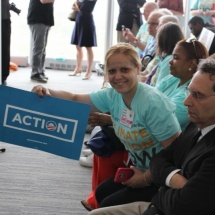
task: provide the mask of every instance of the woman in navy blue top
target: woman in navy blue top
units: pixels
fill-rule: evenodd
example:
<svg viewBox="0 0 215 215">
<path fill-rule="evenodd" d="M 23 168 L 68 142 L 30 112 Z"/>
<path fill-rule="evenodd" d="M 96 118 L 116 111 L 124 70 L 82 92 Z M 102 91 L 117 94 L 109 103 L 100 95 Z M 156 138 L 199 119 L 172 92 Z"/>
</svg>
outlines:
<svg viewBox="0 0 215 215">
<path fill-rule="evenodd" d="M 91 69 L 93 61 L 93 52 L 92 47 L 97 45 L 96 31 L 92 12 L 94 8 L 97 1 L 98 0 L 77 0 L 76 3 L 76 7 L 75 7 L 78 12 L 76 18 L 71 40 L 71 44 L 72 44 L 76 45 L 77 53 L 76 66 L 75 70 L 71 73 L 68 75 L 73 76 L 75 76 L 82 71 L 82 64 L 83 54 L 82 47 L 86 47 L 88 59 L 88 62 L 85 77 L 82 79 L 85 80 L 89 79 L 92 73 Z"/>
</svg>

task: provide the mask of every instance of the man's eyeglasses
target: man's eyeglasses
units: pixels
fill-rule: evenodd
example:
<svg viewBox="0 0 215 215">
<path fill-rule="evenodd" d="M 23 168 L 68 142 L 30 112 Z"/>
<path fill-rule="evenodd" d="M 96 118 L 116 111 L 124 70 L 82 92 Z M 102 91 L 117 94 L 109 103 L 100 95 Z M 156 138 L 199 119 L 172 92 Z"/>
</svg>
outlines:
<svg viewBox="0 0 215 215">
<path fill-rule="evenodd" d="M 188 87 L 185 88 L 185 94 L 187 98 L 190 94 L 192 98 L 196 100 L 200 100 L 210 97 L 215 96 L 215 94 L 211 95 L 205 95 L 200 92 L 193 90 Z"/>
<path fill-rule="evenodd" d="M 148 22 L 148 25 L 154 26 L 158 26 L 159 23 L 153 22 Z"/>
<path fill-rule="evenodd" d="M 193 45 L 196 57 L 197 63 L 198 65 L 199 61 L 199 57 L 196 49 L 196 44 L 195 44 L 197 40 L 194 38 L 190 38 L 186 40 L 187 43 L 191 43 Z"/>
</svg>

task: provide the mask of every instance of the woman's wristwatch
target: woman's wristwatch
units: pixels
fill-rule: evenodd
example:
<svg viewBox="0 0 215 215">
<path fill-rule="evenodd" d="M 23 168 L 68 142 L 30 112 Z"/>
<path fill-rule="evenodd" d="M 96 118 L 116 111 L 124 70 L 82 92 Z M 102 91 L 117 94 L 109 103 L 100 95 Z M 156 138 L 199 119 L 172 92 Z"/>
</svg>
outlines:
<svg viewBox="0 0 215 215">
<path fill-rule="evenodd" d="M 135 39 L 133 42 L 134 46 L 137 46 L 138 40 L 139 39 Z"/>
</svg>

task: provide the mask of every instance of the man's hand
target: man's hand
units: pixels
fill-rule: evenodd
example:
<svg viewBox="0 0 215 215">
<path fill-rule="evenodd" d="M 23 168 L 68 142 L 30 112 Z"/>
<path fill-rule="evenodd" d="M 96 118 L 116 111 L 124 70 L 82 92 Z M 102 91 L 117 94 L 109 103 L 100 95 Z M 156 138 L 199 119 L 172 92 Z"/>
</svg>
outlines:
<svg viewBox="0 0 215 215">
<path fill-rule="evenodd" d="M 178 173 L 174 174 L 170 180 L 170 187 L 174 189 L 180 189 L 184 187 L 188 181 L 186 178 Z"/>
<path fill-rule="evenodd" d="M 136 38 L 130 30 L 131 29 L 126 29 L 125 34 L 126 40 L 130 41 L 128 42 L 133 42 Z"/>
</svg>

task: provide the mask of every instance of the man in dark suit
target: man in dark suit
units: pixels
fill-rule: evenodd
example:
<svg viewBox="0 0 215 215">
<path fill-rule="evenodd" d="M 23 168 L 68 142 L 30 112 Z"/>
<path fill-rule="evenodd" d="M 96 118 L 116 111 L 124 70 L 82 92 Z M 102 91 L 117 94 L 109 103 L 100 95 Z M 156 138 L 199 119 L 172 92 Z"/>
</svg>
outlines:
<svg viewBox="0 0 215 215">
<path fill-rule="evenodd" d="M 215 110 L 214 106 L 215 102 L 215 59 L 209 58 L 200 62 L 197 73 L 193 77 L 188 87 L 188 95 L 184 102 L 188 110 L 190 122 L 186 129 L 181 134 L 171 145 L 154 156 L 150 165 L 150 170 L 151 174 L 145 175 L 144 180 L 148 185 L 152 182 L 160 186 L 158 193 L 152 199 L 151 206 L 146 210 L 147 202 L 139 202 L 112 207 L 98 209 L 91 212 L 90 215 L 112 215 L 117 214 L 124 215 L 128 214 L 139 215 L 211 215 L 215 214 L 214 199 L 215 201 Z"/>
<path fill-rule="evenodd" d="M 117 32 L 117 42 L 126 42 L 125 39 L 122 34 L 122 25 L 128 28 L 132 31 L 133 35 L 136 35 L 139 29 L 143 22 L 142 20 L 142 16 L 140 12 L 140 9 L 146 1 L 144 0 L 118 0 L 119 8 L 120 11 L 119 12 L 117 26 L 116 28 Z"/>
<path fill-rule="evenodd" d="M 198 70 L 191 81 L 188 88 L 189 93 L 184 102 L 188 109 L 189 118 L 192 123 L 189 124 L 184 132 L 168 148 L 162 151 L 153 158 L 150 168 L 152 176 L 153 182 L 162 186 L 156 196 L 153 198 L 152 202 L 164 215 L 193 215 L 199 214 L 210 215 L 215 214 L 214 200 L 215 198 L 215 110 L 214 106 L 215 102 L 215 59 L 209 58 L 200 63 Z M 195 144 L 194 138 L 198 131 L 201 131 L 201 135 Z M 145 211 L 144 215 L 148 213 Z"/>
</svg>

